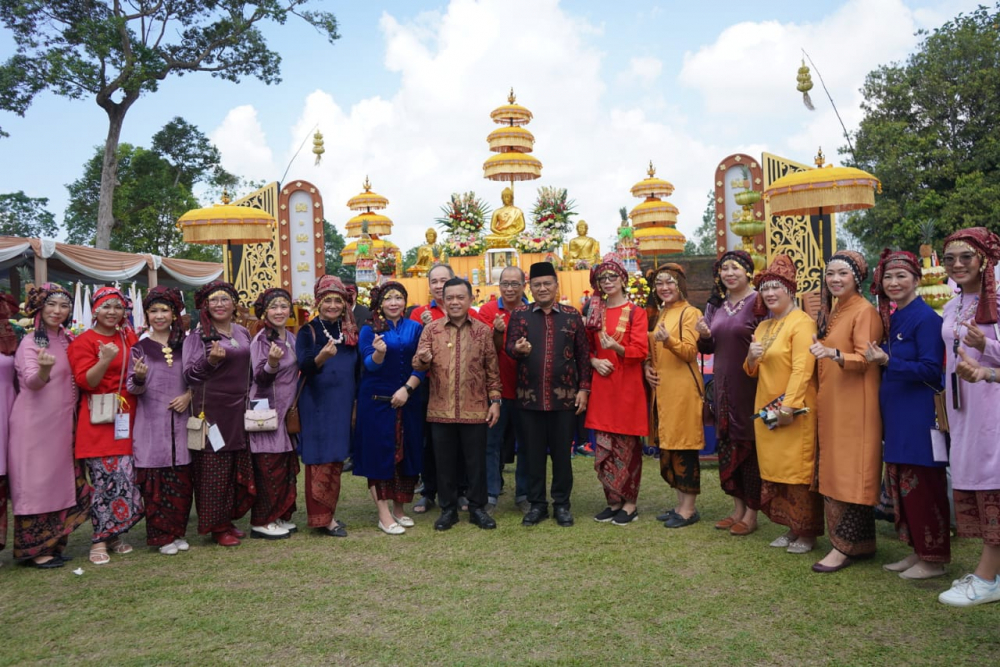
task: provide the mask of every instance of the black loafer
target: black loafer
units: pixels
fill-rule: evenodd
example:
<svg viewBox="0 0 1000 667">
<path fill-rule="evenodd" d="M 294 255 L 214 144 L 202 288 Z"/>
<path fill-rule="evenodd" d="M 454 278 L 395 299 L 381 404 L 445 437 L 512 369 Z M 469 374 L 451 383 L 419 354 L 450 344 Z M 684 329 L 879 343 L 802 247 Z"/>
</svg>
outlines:
<svg viewBox="0 0 1000 667">
<path fill-rule="evenodd" d="M 346 524 L 338 520 L 335 528 L 323 527 L 317 529 L 320 534 L 332 537 L 347 537 Z"/>
<path fill-rule="evenodd" d="M 559 526 L 568 527 L 574 525 L 574 519 L 568 507 L 562 506 L 554 508 L 554 516 Z"/>
<path fill-rule="evenodd" d="M 668 528 L 679 528 L 688 526 L 698 522 L 701 519 L 699 514 L 696 510 L 689 518 L 685 518 L 677 512 L 675 514 L 664 522 L 664 526 Z"/>
<path fill-rule="evenodd" d="M 675 510 L 671 508 L 656 517 L 656 521 L 664 522 L 668 520 L 676 514 Z"/>
<path fill-rule="evenodd" d="M 476 508 L 470 511 L 470 522 L 482 529 L 496 529 L 496 522 L 483 508 Z"/>
<path fill-rule="evenodd" d="M 26 562 L 31 566 L 38 569 L 52 569 L 64 567 L 64 561 L 57 556 L 55 556 L 50 560 L 42 563 L 38 563 L 30 559 Z"/>
<path fill-rule="evenodd" d="M 533 526 L 546 519 L 550 516 L 549 515 L 546 508 L 540 507 L 532 507 L 524 516 L 521 523 L 526 526 Z"/>
<path fill-rule="evenodd" d="M 442 512 L 439 518 L 434 522 L 434 529 L 438 531 L 444 531 L 449 529 L 458 522 L 459 519 L 457 513 L 453 508 Z"/>
</svg>

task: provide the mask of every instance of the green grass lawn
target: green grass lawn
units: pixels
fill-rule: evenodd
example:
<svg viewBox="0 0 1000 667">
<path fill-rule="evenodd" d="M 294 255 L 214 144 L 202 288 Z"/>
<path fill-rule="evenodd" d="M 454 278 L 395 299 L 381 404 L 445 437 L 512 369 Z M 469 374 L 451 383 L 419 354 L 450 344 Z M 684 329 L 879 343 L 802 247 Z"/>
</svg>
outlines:
<svg viewBox="0 0 1000 667">
<path fill-rule="evenodd" d="M 760 531 L 740 539 L 711 527 L 731 509 L 713 466 L 703 469 L 700 524 L 670 531 L 654 520 L 673 495 L 647 457 L 637 522 L 625 528 L 596 523 L 590 518 L 605 505 L 590 459 L 576 458 L 573 509 L 578 525 L 561 529 L 552 519 L 525 529 L 512 502 L 513 474 L 505 474 L 509 492 L 501 497 L 496 531 L 482 531 L 464 521 L 445 534 L 432 531 L 436 510 L 400 537 L 385 536 L 377 529 L 375 508 L 361 479 L 346 475 L 338 517 L 350 524 L 348 539 L 322 537 L 305 528 L 304 502 L 295 518 L 301 532 L 284 541 L 247 540 L 235 550 L 213 546 L 189 526 L 190 552 L 167 558 L 145 547 L 142 523 L 130 535 L 136 551 L 99 568 L 88 563 L 89 523 L 71 537 L 69 566 L 48 572 L 14 566 L 8 548 L 0 556 L 0 664 L 312 664 L 881 665 L 1000 665 L 1000 604 L 957 610 L 937 603 L 937 594 L 975 566 L 980 543 L 958 539 L 947 578 L 908 582 L 880 568 L 907 553 L 888 524 L 880 522 L 878 558 L 835 574 L 817 575 L 809 568 L 830 546 L 824 537 L 814 553 L 797 557 L 766 545 L 785 530 L 762 517 Z"/>
</svg>

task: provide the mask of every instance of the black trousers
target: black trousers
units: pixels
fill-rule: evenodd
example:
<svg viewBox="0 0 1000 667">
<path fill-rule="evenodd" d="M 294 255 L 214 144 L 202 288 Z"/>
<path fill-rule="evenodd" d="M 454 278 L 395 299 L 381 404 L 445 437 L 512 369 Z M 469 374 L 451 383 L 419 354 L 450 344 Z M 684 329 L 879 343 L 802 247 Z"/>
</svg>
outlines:
<svg viewBox="0 0 1000 667">
<path fill-rule="evenodd" d="M 439 504 L 442 510 L 457 509 L 457 500 L 462 479 L 463 469 L 468 482 L 468 486 L 465 495 L 469 502 L 470 509 L 483 508 L 487 501 L 486 478 L 486 454 L 487 426 L 484 422 L 476 424 L 431 423 L 432 438 L 436 467 L 436 479 Z"/>
<path fill-rule="evenodd" d="M 538 411 L 522 409 L 517 410 L 519 444 L 526 454 L 528 482 L 528 500 L 532 507 L 547 507 L 545 488 L 547 454 L 552 458 L 552 473 L 551 496 L 553 505 L 569 507 L 573 481 L 571 458 L 571 445 L 576 423 L 576 416 L 573 410 Z"/>
</svg>

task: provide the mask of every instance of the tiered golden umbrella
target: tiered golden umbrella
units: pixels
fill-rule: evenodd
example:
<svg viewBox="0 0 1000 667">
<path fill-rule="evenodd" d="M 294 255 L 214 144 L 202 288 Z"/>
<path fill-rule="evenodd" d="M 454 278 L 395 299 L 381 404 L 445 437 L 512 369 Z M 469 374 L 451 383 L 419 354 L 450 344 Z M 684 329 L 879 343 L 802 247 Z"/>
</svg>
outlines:
<svg viewBox="0 0 1000 667">
<path fill-rule="evenodd" d="M 815 160 L 817 168 L 793 173 L 776 180 L 764 191 L 763 199 L 770 204 L 771 215 L 797 215 L 808 216 L 866 209 L 874 206 L 875 192 L 881 193 L 881 184 L 877 178 L 862 170 L 849 167 L 835 167 L 824 164 L 824 156 L 821 149 Z"/>
<path fill-rule="evenodd" d="M 246 206 L 231 205 L 228 193 L 224 190 L 221 203 L 208 207 L 188 211 L 179 218 L 175 226 L 182 231 L 183 241 L 187 243 L 223 245 L 237 244 L 270 243 L 274 242 L 275 219 L 263 210 Z M 231 253 L 227 247 L 224 252 L 223 279 L 233 283 L 234 277 Z"/>
<path fill-rule="evenodd" d="M 372 191 L 370 182 L 367 176 L 363 186 L 364 190 L 350 199 L 347 204 L 351 210 L 361 212 L 346 222 L 346 238 L 361 238 L 363 225 L 367 222 L 367 230 L 371 238 L 370 251 L 373 255 L 387 249 L 391 250 L 398 258 L 400 254 L 398 247 L 383 238 L 391 233 L 393 222 L 389 217 L 372 212 L 387 207 L 389 200 L 385 197 Z M 341 252 L 342 260 L 345 265 L 352 265 L 356 263 L 357 241 L 351 241 Z"/>
<path fill-rule="evenodd" d="M 531 132 L 524 128 L 533 118 L 532 113 L 526 108 L 518 104 L 512 88 L 508 97 L 508 104 L 498 107 L 491 112 L 491 119 L 501 127 L 490 133 L 487 139 L 491 151 L 498 153 L 484 162 L 484 177 L 490 180 L 509 182 L 512 190 L 514 181 L 534 180 L 541 177 L 542 162 L 530 154 L 533 150 L 534 138 Z"/>
<path fill-rule="evenodd" d="M 667 181 L 655 177 L 656 171 L 650 160 L 647 178 L 634 185 L 631 190 L 632 195 L 645 201 L 633 208 L 629 215 L 635 228 L 634 235 L 640 255 L 653 258 L 654 267 L 659 265 L 659 256 L 683 252 L 686 239 L 683 234 L 675 228 L 679 211 L 672 203 L 663 200 L 674 192 L 674 186 Z"/>
</svg>

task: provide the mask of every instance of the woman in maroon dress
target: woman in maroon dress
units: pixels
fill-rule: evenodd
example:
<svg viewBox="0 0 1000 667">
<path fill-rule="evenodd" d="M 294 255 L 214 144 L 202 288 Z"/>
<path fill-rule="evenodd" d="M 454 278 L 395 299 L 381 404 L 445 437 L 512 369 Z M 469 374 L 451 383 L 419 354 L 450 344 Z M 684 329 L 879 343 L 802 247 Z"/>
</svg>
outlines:
<svg viewBox="0 0 1000 667">
<path fill-rule="evenodd" d="M 763 318 L 755 314 L 753 306 L 757 293 L 750 284 L 755 265 L 749 254 L 741 250 L 733 250 L 725 253 L 714 265 L 714 286 L 703 318 L 696 324 L 699 335 L 698 350 L 704 354 L 714 354 L 713 367 L 714 404 L 720 481 L 723 491 L 733 498 L 734 506 L 732 513 L 715 524 L 716 529 L 729 531 L 731 535 L 742 536 L 749 535 L 757 529 L 757 516 L 760 505 L 761 482 L 752 422 L 758 380 L 745 374 L 743 365 L 755 330 Z"/>
<path fill-rule="evenodd" d="M 187 337 L 183 347 L 184 375 L 193 393 L 192 411 L 203 416 L 210 428 L 204 449 L 191 452 L 199 534 L 211 534 L 217 544 L 228 547 L 238 546 L 245 533 L 237 529 L 233 522 L 246 514 L 253 504 L 256 490 L 250 454 L 243 423 L 250 377 L 250 336 L 248 331 L 233 321 L 239 299 L 235 287 L 218 279 L 196 291 L 195 305 L 200 311 L 199 327 Z"/>
</svg>

